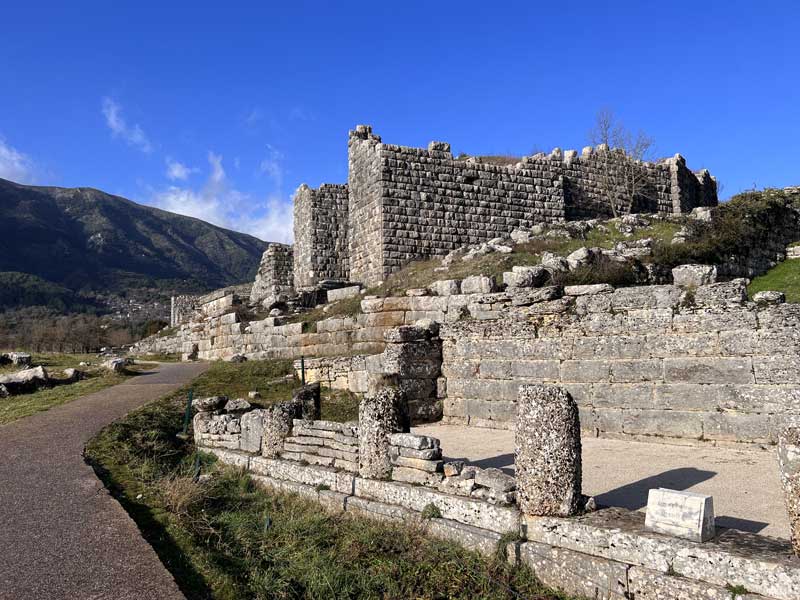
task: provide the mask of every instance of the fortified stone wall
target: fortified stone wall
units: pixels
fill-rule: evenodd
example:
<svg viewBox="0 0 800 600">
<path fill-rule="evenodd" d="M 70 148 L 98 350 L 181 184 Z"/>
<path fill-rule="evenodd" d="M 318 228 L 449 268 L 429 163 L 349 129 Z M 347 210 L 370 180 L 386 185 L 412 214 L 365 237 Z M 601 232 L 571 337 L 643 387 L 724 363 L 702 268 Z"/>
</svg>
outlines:
<svg viewBox="0 0 800 600">
<path fill-rule="evenodd" d="M 346 185 L 323 184 L 319 189 L 313 189 L 303 184 L 297 191 L 294 198 L 294 228 L 295 244 L 294 267 L 294 287 L 298 290 L 312 288 L 324 279 L 349 280 L 348 239 L 348 190 Z"/>
<path fill-rule="evenodd" d="M 580 157 L 573 151 L 534 155 L 510 167 L 472 160 L 454 160 L 448 143 L 434 141 L 425 149 L 385 144 L 369 127 L 361 125 L 351 132 L 349 143 L 350 228 L 349 234 L 350 279 L 370 285 L 378 283 L 412 259 L 442 256 L 461 246 L 478 243 L 509 234 L 515 227 L 530 227 L 536 224 L 608 216 L 612 211 L 606 198 L 615 198 L 619 212 L 645 212 L 684 213 L 697 206 L 711 206 L 717 203 L 716 184 L 706 170 L 697 176 L 689 170 L 681 156 L 657 164 L 635 161 L 620 150 L 586 148 Z M 624 198 L 634 190 L 637 200 L 629 207 Z"/>
<path fill-rule="evenodd" d="M 350 134 L 350 187 L 352 195 L 351 279 L 369 284 L 377 283 L 412 259 L 444 255 L 466 244 L 474 244 L 507 234 L 516 227 L 529 227 L 536 223 L 561 221 L 565 217 L 560 172 L 549 163 L 533 164 L 521 169 L 484 163 L 454 160 L 448 143 L 432 142 L 427 150 L 379 143 L 381 138 L 372 134 L 370 128 L 361 126 Z"/>
<path fill-rule="evenodd" d="M 273 243 L 269 244 L 262 257 L 250 295 L 250 301 L 254 304 L 262 303 L 266 305 L 288 298 L 294 292 L 293 281 L 293 249 L 291 245 Z"/>
<path fill-rule="evenodd" d="M 170 327 L 175 327 L 183 323 L 189 322 L 193 317 L 198 306 L 198 297 L 193 295 L 179 295 L 171 297 Z"/>
<path fill-rule="evenodd" d="M 670 285 L 614 289 L 594 285 L 601 292 L 586 296 L 588 286 L 567 287 L 563 298 L 533 304 L 506 318 L 484 322 L 467 320 L 442 326 L 444 363 L 442 369 L 448 383 L 444 408 L 445 421 L 490 427 L 513 427 L 517 390 L 521 383 L 557 383 L 568 389 L 580 407 L 582 428 L 593 435 L 692 441 L 774 443 L 781 425 L 800 418 L 800 306 L 790 304 L 762 305 L 746 302 L 744 283 L 739 281 L 701 286 L 692 295 Z"/>
<path fill-rule="evenodd" d="M 170 327 L 175 327 L 195 321 L 205 315 L 212 315 L 239 302 L 241 298 L 250 297 L 253 286 L 252 282 L 223 288 L 201 295 L 180 295 L 171 297 L 171 308 Z"/>
<path fill-rule="evenodd" d="M 367 298 L 361 302 L 363 314 L 321 320 L 313 332 L 275 317 L 243 324 L 235 312 L 180 326 L 177 337 L 145 339 L 138 347 L 139 352 L 177 352 L 205 359 L 228 359 L 239 353 L 254 359 L 316 357 L 306 362 L 309 379 L 360 393 L 366 391 L 369 374 L 385 372 L 391 328 L 427 319 L 441 323 L 442 355 L 441 376 L 436 372 L 435 351 L 426 354 L 422 345 L 393 356 L 404 360 L 408 391 L 421 401 L 419 414 L 433 415 L 443 403 L 444 420 L 478 426 L 505 428 L 513 425 L 518 385 L 525 383 L 559 383 L 569 390 L 580 407 L 582 426 L 592 435 L 687 442 L 772 444 L 781 425 L 800 417 L 800 306 L 747 302 L 742 280 L 702 286 L 690 293 L 673 286 L 652 286 L 615 289 L 608 285 L 509 290 L 504 292 L 393 298 Z"/>
</svg>

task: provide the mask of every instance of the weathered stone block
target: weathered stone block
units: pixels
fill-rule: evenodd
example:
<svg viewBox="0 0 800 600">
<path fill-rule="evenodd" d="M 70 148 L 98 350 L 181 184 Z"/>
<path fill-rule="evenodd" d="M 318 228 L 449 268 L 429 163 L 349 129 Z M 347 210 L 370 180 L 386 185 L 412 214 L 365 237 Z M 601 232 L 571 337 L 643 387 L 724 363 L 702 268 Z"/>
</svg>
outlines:
<svg viewBox="0 0 800 600">
<path fill-rule="evenodd" d="M 778 460 L 786 507 L 789 515 L 790 525 L 790 534 L 795 554 L 800 556 L 800 426 L 785 428 L 778 437 Z"/>
<path fill-rule="evenodd" d="M 648 530 L 686 539 L 697 542 L 704 542 L 714 537 L 715 532 L 713 500 L 711 496 L 684 491 L 679 491 L 660 488 L 649 490 L 645 526 Z"/>
<path fill-rule="evenodd" d="M 399 466 L 394 466 L 391 475 L 392 480 L 396 481 L 434 487 L 444 478 L 442 473 L 424 471 L 414 468 L 410 468 Z"/>
<path fill-rule="evenodd" d="M 578 383 L 589 382 L 609 382 L 610 376 L 611 362 L 604 360 L 569 360 L 561 362 L 561 381 Z"/>
<path fill-rule="evenodd" d="M 241 450 L 252 453 L 260 453 L 262 445 L 262 441 L 264 430 L 264 416 L 266 411 L 258 409 L 245 413 L 241 418 Z"/>
<path fill-rule="evenodd" d="M 566 286 L 564 289 L 564 294 L 568 296 L 581 296 L 601 294 L 610 293 L 614 292 L 614 287 L 609 284 L 602 283 L 600 284 L 577 285 L 571 286 Z"/>
<path fill-rule="evenodd" d="M 716 266 L 710 265 L 689 264 L 676 267 L 672 270 L 673 283 L 676 286 L 684 288 L 697 288 L 704 285 L 711 284 L 716 282 L 717 274 Z"/>
<path fill-rule="evenodd" d="M 438 296 L 451 296 L 460 294 L 460 280 L 441 280 L 435 282 L 429 286 L 430 291 Z"/>
<path fill-rule="evenodd" d="M 461 294 L 485 294 L 495 292 L 495 283 L 494 278 L 482 275 L 473 275 L 465 278 L 461 284 Z"/>
<path fill-rule="evenodd" d="M 262 446 L 261 450 L 262 456 L 269 458 L 274 458 L 278 456 L 283 447 L 284 442 L 291 432 L 293 424 L 293 419 L 300 416 L 300 405 L 289 402 L 283 402 L 270 407 L 263 412 L 263 425 Z"/>
<path fill-rule="evenodd" d="M 627 575 L 628 565 L 611 560 L 531 541 L 520 544 L 519 557 L 521 563 L 526 565 L 532 569 L 540 581 L 567 594 L 600 600 L 619 600 L 627 597 Z"/>
<path fill-rule="evenodd" d="M 404 394 L 397 387 L 386 387 L 364 396 L 359 405 L 359 472 L 361 476 L 380 479 L 388 477 L 391 473 L 390 438 L 392 433 L 408 432 L 410 426 L 407 401 Z"/>
<path fill-rule="evenodd" d="M 443 518 L 452 520 L 499 533 L 519 531 L 519 512 L 516 508 L 495 506 L 478 500 L 441 493 L 427 488 L 408 484 L 357 478 L 355 485 L 355 496 L 371 499 L 408 508 L 420 512 L 429 504 L 435 505 L 439 510 Z"/>
<path fill-rule="evenodd" d="M 628 581 L 629 597 L 639 600 L 661 600 L 670 599 L 693 600 L 759 600 L 756 596 L 749 594 L 742 595 L 738 594 L 733 599 L 731 590 L 727 587 L 715 585 L 674 575 L 670 575 L 642 567 L 633 566 L 628 569 Z"/>
<path fill-rule="evenodd" d="M 755 383 L 753 372 L 753 365 L 750 358 L 664 358 L 664 380 L 668 383 L 737 383 L 744 384 Z"/>
<path fill-rule="evenodd" d="M 518 502 L 522 513 L 530 515 L 555 515 L 568 516 L 577 513 L 581 496 L 581 454 L 580 427 L 577 405 L 565 390 L 554 386 L 536 385 L 522 385 L 519 391 L 516 431 L 516 443 L 515 458 Z"/>
<path fill-rule="evenodd" d="M 657 359 L 650 359 L 648 360 L 618 360 L 610 362 L 611 370 L 611 381 L 619 383 L 630 383 L 652 381 L 659 381 L 663 380 L 663 365 L 661 360 Z"/>
</svg>

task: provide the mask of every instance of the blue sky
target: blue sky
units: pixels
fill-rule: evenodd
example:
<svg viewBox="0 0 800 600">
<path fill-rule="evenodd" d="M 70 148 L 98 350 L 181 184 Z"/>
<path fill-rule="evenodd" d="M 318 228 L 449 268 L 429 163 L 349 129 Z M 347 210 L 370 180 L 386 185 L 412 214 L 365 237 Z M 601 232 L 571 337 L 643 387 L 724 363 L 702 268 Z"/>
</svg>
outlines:
<svg viewBox="0 0 800 600">
<path fill-rule="evenodd" d="M 456 153 L 525 155 L 536 149 L 583 147 L 597 110 L 609 107 L 629 129 L 645 131 L 655 139 L 657 155 L 684 154 L 691 169 L 708 168 L 722 182 L 724 198 L 750 187 L 800 185 L 800 5 L 796 2 L 507 2 L 500 4 L 481 2 L 162 2 L 13 2 L 4 7 L 4 27 L 0 42 L 0 177 L 44 185 L 95 187 L 145 203 L 201 218 L 273 241 L 291 239 L 291 196 L 298 184 L 347 181 L 347 131 L 359 123 L 370 123 L 386 142 L 421 146 L 434 139 L 448 141 Z"/>
</svg>

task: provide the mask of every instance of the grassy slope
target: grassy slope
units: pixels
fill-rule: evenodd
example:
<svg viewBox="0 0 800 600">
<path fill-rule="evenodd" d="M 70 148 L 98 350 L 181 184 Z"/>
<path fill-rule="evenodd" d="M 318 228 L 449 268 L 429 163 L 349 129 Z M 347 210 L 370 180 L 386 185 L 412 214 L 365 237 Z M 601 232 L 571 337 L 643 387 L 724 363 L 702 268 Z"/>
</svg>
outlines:
<svg viewBox="0 0 800 600">
<path fill-rule="evenodd" d="M 367 290 L 367 294 L 382 296 L 403 296 L 408 289 L 426 287 L 438 280 L 451 279 L 462 279 L 471 275 L 482 274 L 495 277 L 501 283 L 503 272 L 509 271 L 515 266 L 535 265 L 540 263 L 542 254 L 546 251 L 564 256 L 584 246 L 611 249 L 617 242 L 653 238 L 656 245 L 668 245 L 674 235 L 681 227 L 681 223 L 670 221 L 656 221 L 649 227 L 637 229 L 631 237 L 626 237 L 612 226 L 608 231 L 591 230 L 584 239 L 554 239 L 536 240 L 529 243 L 516 245 L 510 254 L 492 253 L 466 261 L 456 259 L 446 271 L 437 271 L 442 265 L 442 258 L 409 262 L 402 270 L 389 276 L 382 285 Z M 351 298 L 329 305 L 325 312 L 320 308 L 297 315 L 293 320 L 311 323 L 328 317 L 360 314 L 360 298 Z M 581 281 L 575 283 L 593 283 L 593 281 Z"/>
<path fill-rule="evenodd" d="M 800 259 L 791 259 L 780 263 L 761 276 L 754 278 L 747 290 L 751 296 L 758 292 L 769 290 L 780 291 L 785 293 L 787 302 L 791 302 L 796 303 L 800 302 Z"/>
<path fill-rule="evenodd" d="M 71 384 L 37 391 L 37 392 L 4 398 L 0 398 L 0 426 L 33 414 L 71 401 L 83 396 L 122 382 L 129 377 L 135 375 L 135 368 L 124 374 L 117 374 L 97 369 L 89 370 L 87 379 Z M 86 372 L 86 367 L 79 367 L 79 363 L 84 361 L 96 364 L 98 360 L 96 355 L 66 354 L 35 354 L 33 358 L 33 365 L 43 365 L 53 377 L 58 376 L 64 368 L 77 368 Z M 0 375 L 19 370 L 19 367 L 7 365 L 0 368 Z"/>
<path fill-rule="evenodd" d="M 186 389 L 145 407 L 104 429 L 87 447 L 86 456 L 110 490 L 134 518 L 188 598 L 327 598 L 559 598 L 543 589 L 528 569 L 512 569 L 500 558 L 490 561 L 455 545 L 426 538 L 421 531 L 404 526 L 378 523 L 345 515 L 326 515 L 318 505 L 296 496 L 271 493 L 257 488 L 246 474 L 227 467 L 219 467 L 205 454 L 196 455 L 193 445 L 174 437 L 181 427 Z M 235 365 L 218 363 L 191 384 L 198 395 L 247 388 L 288 371 L 286 360 Z M 208 482 L 196 483 L 192 478 L 196 456 L 201 461 L 203 472 L 214 474 Z M 286 399 L 280 386 L 261 392 L 269 399 Z"/>
</svg>

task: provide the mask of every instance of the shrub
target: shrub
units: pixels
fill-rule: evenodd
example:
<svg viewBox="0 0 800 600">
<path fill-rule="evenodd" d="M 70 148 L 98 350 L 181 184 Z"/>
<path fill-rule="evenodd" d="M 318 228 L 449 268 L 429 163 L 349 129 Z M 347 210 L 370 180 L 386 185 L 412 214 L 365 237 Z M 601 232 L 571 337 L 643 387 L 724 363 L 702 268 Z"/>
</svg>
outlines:
<svg viewBox="0 0 800 600">
<path fill-rule="evenodd" d="M 728 202 L 721 205 L 712 214 L 711 223 L 695 221 L 688 224 L 689 238 L 687 242 L 674 245 L 664 242 L 655 245 L 653 261 L 670 267 L 690 263 L 700 263 L 711 264 L 725 262 L 731 255 L 747 255 L 751 249 L 763 247 L 777 231 L 785 230 L 789 222 L 797 225 L 800 206 L 800 195 L 785 190 L 768 189 L 761 191 L 752 191 L 737 195 Z"/>
<path fill-rule="evenodd" d="M 429 502 L 423 509 L 421 514 L 423 519 L 427 519 L 442 518 L 441 512 L 435 504 Z"/>
</svg>

